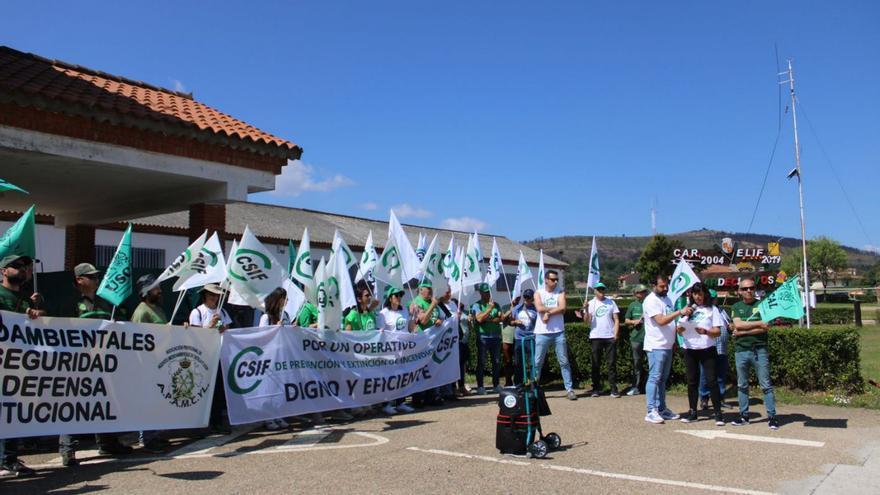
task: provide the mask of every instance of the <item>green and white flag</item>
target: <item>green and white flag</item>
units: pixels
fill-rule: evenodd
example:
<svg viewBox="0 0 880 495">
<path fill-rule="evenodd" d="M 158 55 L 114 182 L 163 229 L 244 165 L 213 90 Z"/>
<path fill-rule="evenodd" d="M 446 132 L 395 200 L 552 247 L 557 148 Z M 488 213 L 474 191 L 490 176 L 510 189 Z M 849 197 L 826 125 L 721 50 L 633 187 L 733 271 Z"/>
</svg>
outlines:
<svg viewBox="0 0 880 495">
<path fill-rule="evenodd" d="M 31 258 L 36 258 L 36 253 L 35 206 L 31 206 L 0 238 L 0 258 L 14 254 L 22 256 L 27 256 Z"/>
<path fill-rule="evenodd" d="M 292 272 L 291 273 L 292 278 L 302 284 L 304 288 L 304 292 L 308 301 L 315 305 L 317 304 L 316 281 L 314 277 L 310 249 L 310 242 L 308 228 L 307 226 L 304 230 Z"/>
<path fill-rule="evenodd" d="M 208 284 L 219 283 L 225 279 L 227 274 L 225 257 L 216 231 L 202 247 L 192 262 L 179 274 L 178 279 L 173 288 L 174 292 L 191 288 L 200 287 Z"/>
<path fill-rule="evenodd" d="M 452 271 L 456 265 L 455 254 L 456 252 L 454 235 L 451 235 L 447 250 L 441 253 L 438 265 L 438 273 L 449 281 L 452 277 Z"/>
<path fill-rule="evenodd" d="M 587 280 L 587 293 L 590 288 L 594 288 L 596 284 L 600 282 L 599 253 L 597 247 L 595 235 L 593 236 L 592 245 L 589 261 L 589 272 Z"/>
<path fill-rule="evenodd" d="M 132 225 L 129 223 L 127 227 L 112 259 L 97 290 L 97 296 L 101 297 L 115 306 L 119 306 L 131 295 L 132 291 L 131 254 L 131 237 Z"/>
<path fill-rule="evenodd" d="M 397 250 L 397 255 L 400 261 L 402 269 L 402 281 L 407 282 L 414 278 L 418 278 L 419 260 L 412 245 L 393 211 L 391 209 L 389 223 L 389 238 L 393 240 Z M 395 287 L 402 287 L 402 284 Z"/>
<path fill-rule="evenodd" d="M 251 306 L 238 292 L 235 287 L 231 285 L 231 281 L 228 277 L 228 262 L 227 264 L 226 273 L 227 279 L 226 277 L 222 283 L 222 288 L 228 292 L 228 296 L 226 301 L 230 304 L 240 306 Z M 228 259 L 231 259 L 238 248 L 238 240 L 233 240 L 229 253 Z"/>
<path fill-rule="evenodd" d="M 538 288 L 543 290 L 545 287 L 545 272 L 543 252 L 542 248 L 539 252 L 539 261 L 538 274 L 537 279 L 538 277 Z"/>
<path fill-rule="evenodd" d="M 423 279 L 431 282 L 434 294 L 438 297 L 446 293 L 449 288 L 448 282 L 442 271 L 442 256 L 439 250 L 439 242 L 438 237 L 436 234 L 427 248 L 421 266 L 421 270 L 423 274 Z"/>
<path fill-rule="evenodd" d="M 205 243 L 207 238 L 208 231 L 206 229 L 202 234 L 175 259 L 173 263 L 162 272 L 157 279 L 157 284 L 163 281 L 179 275 L 184 272 L 198 255 Z"/>
<path fill-rule="evenodd" d="M 0 179 L 0 192 L 7 191 L 13 191 L 20 192 L 25 194 L 29 194 L 27 191 L 11 183 L 10 183 L 3 179 Z"/>
<path fill-rule="evenodd" d="M 293 279 L 293 272 L 294 266 L 296 262 L 296 252 L 294 244 L 292 240 L 288 240 L 288 256 L 287 273 L 289 278 Z"/>
<path fill-rule="evenodd" d="M 375 278 L 389 285 L 396 287 L 403 287 L 404 281 L 403 263 L 398 248 L 395 243 L 394 238 L 389 238 L 378 260 L 374 273 Z"/>
<path fill-rule="evenodd" d="M 476 258 L 478 265 L 482 263 L 484 257 L 481 248 L 479 239 L 479 235 L 475 228 L 473 235 L 472 234 L 474 254 Z"/>
<path fill-rule="evenodd" d="M 502 277 L 504 273 L 502 260 L 497 243 L 497 239 L 493 238 L 492 250 L 485 280 L 490 286 L 494 286 L 497 283 L 498 279 Z"/>
<path fill-rule="evenodd" d="M 274 257 L 270 251 L 253 234 L 247 225 L 238 246 L 238 247 L 229 260 L 227 274 L 231 285 L 238 293 L 251 307 L 265 311 L 264 299 L 277 287 L 281 287 L 285 276 L 283 267 Z"/>
<path fill-rule="evenodd" d="M 472 286 L 481 283 L 483 278 L 480 267 L 481 256 L 478 238 L 476 234 L 469 236 L 466 252 L 462 264 L 462 283 L 466 286 Z"/>
<path fill-rule="evenodd" d="M 355 283 L 364 280 L 372 286 L 375 282 L 373 274 L 378 262 L 378 255 L 375 248 L 372 231 L 370 231 L 368 236 L 355 279 Z"/>
<path fill-rule="evenodd" d="M 785 318 L 797 320 L 803 317 L 805 313 L 804 306 L 798 284 L 798 277 L 796 276 L 787 280 L 773 292 L 762 300 L 759 305 L 759 309 L 762 321 L 767 322 L 773 321 L 777 318 Z"/>
<path fill-rule="evenodd" d="M 522 251 L 520 251 L 516 278 L 511 298 L 514 299 L 522 294 L 523 290 L 523 285 L 526 281 L 534 279 L 531 269 L 526 262 Z"/>
<path fill-rule="evenodd" d="M 327 292 L 326 277 L 326 262 L 322 256 L 314 273 L 314 279 L 316 282 L 316 289 L 317 301 L 316 305 L 318 312 L 318 329 L 324 329 L 328 328 L 328 303 L 332 304 L 333 301 L 328 300 Z M 333 329 L 338 330 L 341 324 L 341 319 Z M 331 316 L 330 321 L 334 321 Z"/>
<path fill-rule="evenodd" d="M 336 281 L 338 288 L 339 307 L 341 312 L 346 309 L 357 305 L 357 301 L 354 292 L 352 283 L 349 272 L 349 269 L 342 256 L 331 257 L 334 261 L 334 266 L 327 266 L 327 271 Z M 340 322 L 342 317 L 340 313 Z"/>
<path fill-rule="evenodd" d="M 358 264 L 358 260 L 345 242 L 338 230 L 334 231 L 334 237 L 331 249 L 331 260 L 328 260 L 328 265 L 332 263 L 332 258 L 338 254 L 336 253 L 342 253 L 346 267 L 349 268 L 353 267 Z"/>
<path fill-rule="evenodd" d="M 678 263 L 670 281 L 668 295 L 669 299 L 674 302 L 684 295 L 686 291 L 700 280 L 693 270 L 689 263 L 682 258 Z"/>
<path fill-rule="evenodd" d="M 417 235 L 419 235 L 417 246 L 415 250 L 416 255 L 420 262 L 423 262 L 427 251 L 428 246 L 427 239 L 427 235 L 421 232 Z"/>
</svg>

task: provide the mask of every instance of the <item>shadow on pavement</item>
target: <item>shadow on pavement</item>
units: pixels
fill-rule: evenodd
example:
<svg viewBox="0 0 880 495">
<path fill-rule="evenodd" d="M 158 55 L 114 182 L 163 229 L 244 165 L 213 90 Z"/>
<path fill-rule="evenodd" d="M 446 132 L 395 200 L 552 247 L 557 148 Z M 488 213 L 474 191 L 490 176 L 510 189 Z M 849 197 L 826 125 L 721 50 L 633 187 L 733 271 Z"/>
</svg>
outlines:
<svg viewBox="0 0 880 495">
<path fill-rule="evenodd" d="M 194 481 L 203 480 L 212 480 L 224 474 L 224 472 L 218 471 L 185 471 L 187 472 L 168 473 L 159 475 L 159 476 L 178 480 Z"/>
<path fill-rule="evenodd" d="M 798 422 L 802 422 L 805 427 L 828 428 L 837 428 L 846 429 L 848 426 L 848 419 L 815 419 L 806 415 L 797 413 L 799 414 L 779 414 L 777 417 L 782 425 Z"/>
<path fill-rule="evenodd" d="M 390 421 L 386 421 L 386 427 L 380 431 L 388 431 L 409 428 L 423 425 L 436 422 L 435 421 L 415 420 L 394 420 Z"/>
</svg>

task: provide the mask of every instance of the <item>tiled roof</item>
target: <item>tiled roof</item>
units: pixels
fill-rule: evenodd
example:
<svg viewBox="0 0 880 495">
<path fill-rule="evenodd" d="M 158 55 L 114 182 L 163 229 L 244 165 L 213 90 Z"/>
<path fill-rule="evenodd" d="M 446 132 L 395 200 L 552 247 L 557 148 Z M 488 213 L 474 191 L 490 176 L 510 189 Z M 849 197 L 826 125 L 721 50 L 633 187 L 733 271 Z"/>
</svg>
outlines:
<svg viewBox="0 0 880 495">
<path fill-rule="evenodd" d="M 255 144 L 264 150 L 268 148 L 297 159 L 302 150 L 293 143 L 263 131 L 249 124 L 193 99 L 191 94 L 178 92 L 71 64 L 0 46 L 0 100 L 11 100 L 24 106 L 44 107 L 66 113 L 91 117 L 109 114 L 124 118 L 132 126 L 153 129 L 159 124 L 166 133 L 169 128 L 220 137 L 229 140 Z"/>
</svg>

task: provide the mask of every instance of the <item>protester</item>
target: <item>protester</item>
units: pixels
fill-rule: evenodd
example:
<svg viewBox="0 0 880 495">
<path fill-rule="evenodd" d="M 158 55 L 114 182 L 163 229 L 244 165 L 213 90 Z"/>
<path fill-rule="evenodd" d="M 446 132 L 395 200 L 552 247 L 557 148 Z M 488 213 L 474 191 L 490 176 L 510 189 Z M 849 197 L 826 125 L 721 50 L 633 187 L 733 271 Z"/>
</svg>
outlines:
<svg viewBox="0 0 880 495">
<path fill-rule="evenodd" d="M 413 300 L 409 309 L 411 316 L 417 320 L 419 331 L 423 331 L 432 327 L 442 325 L 443 321 L 442 313 L 439 307 L 441 301 L 433 296 L 433 288 L 430 280 L 423 280 L 418 286 L 419 293 Z M 420 408 L 426 405 L 441 405 L 443 401 L 436 389 L 426 391 L 413 395 L 413 405 Z"/>
<path fill-rule="evenodd" d="M 619 333 L 619 309 L 614 301 L 605 297 L 606 287 L 601 281 L 594 286 L 595 297 L 586 304 L 581 314 L 584 322 L 590 325 L 591 330 L 589 335 L 592 351 L 592 390 L 589 394 L 593 397 L 599 397 L 602 391 L 601 382 L 601 365 L 603 358 L 608 369 L 608 379 L 610 387 L 610 396 L 615 399 L 620 397 L 617 387 L 616 378 L 616 358 L 617 340 Z"/>
<path fill-rule="evenodd" d="M 264 303 L 266 311 L 261 316 L 258 326 L 262 327 L 278 325 L 290 325 L 291 321 L 290 317 L 284 309 L 287 302 L 287 291 L 283 288 L 279 287 L 275 289 L 265 298 Z"/>
<path fill-rule="evenodd" d="M 191 311 L 188 319 L 190 327 L 216 328 L 222 335 L 234 322 L 225 309 L 219 307 L 219 301 L 223 292 L 219 284 L 209 284 L 202 287 L 200 291 L 201 304 Z M 222 367 L 218 365 L 218 371 L 214 390 L 209 422 L 209 428 L 215 433 L 225 434 L 231 432 L 228 422 L 222 418 L 227 407 L 223 385 Z"/>
<path fill-rule="evenodd" d="M 729 328 L 731 319 L 725 309 L 717 303 L 717 294 L 714 289 L 710 289 L 709 292 L 712 299 L 712 303 L 720 313 L 722 323 L 720 327 L 721 333 L 716 339 L 717 356 L 715 365 L 716 371 L 717 383 L 721 400 L 721 408 L 731 407 L 724 402 L 728 365 L 728 358 L 727 349 L 729 338 Z M 710 396 L 710 387 L 715 385 L 708 382 L 701 366 L 700 383 L 701 409 L 708 410 L 708 400 Z"/>
<path fill-rule="evenodd" d="M 450 297 L 450 302 L 455 305 L 455 313 L 459 319 L 458 329 L 459 337 L 459 369 L 460 377 L 458 381 L 458 387 L 457 396 L 468 396 L 470 390 L 466 383 L 466 368 L 470 361 L 469 337 L 471 326 L 470 319 L 470 315 L 465 316 L 463 305 L 456 299 Z"/>
<path fill-rule="evenodd" d="M 136 282 L 136 290 L 141 300 L 132 315 L 131 322 L 136 323 L 168 324 L 168 320 L 162 307 L 162 288 L 156 283 L 157 277 L 152 274 L 147 274 L 140 277 Z M 162 453 L 170 444 L 164 439 L 158 431 L 140 431 L 139 436 L 139 443 L 144 450 L 151 453 Z"/>
<path fill-rule="evenodd" d="M 366 286 L 361 286 L 356 289 L 357 303 L 356 308 L 351 309 L 345 317 L 343 322 L 345 330 L 353 331 L 376 330 L 376 315 L 371 309 L 373 301 L 372 294 Z"/>
<path fill-rule="evenodd" d="M 647 375 L 644 364 L 645 357 L 644 348 L 644 339 L 645 335 L 643 313 L 643 302 L 648 293 L 648 288 L 642 284 L 637 284 L 633 291 L 636 300 L 630 303 L 625 314 L 625 318 L 624 323 L 630 327 L 630 344 L 632 352 L 633 368 L 632 385 L 625 395 L 630 396 L 634 396 L 644 392 L 645 384 Z"/>
<path fill-rule="evenodd" d="M 38 308 L 42 300 L 40 293 L 34 293 L 29 297 L 22 293 L 22 286 L 33 278 L 33 259 L 27 256 L 11 254 L 0 259 L 0 273 L 2 277 L 0 284 L 0 309 L 12 312 L 25 314 L 32 319 L 45 315 L 45 311 Z M 17 456 L 17 439 L 10 438 L 8 439 L 0 439 L 0 478 L 31 476 L 35 474 L 34 470 L 26 466 Z"/>
<path fill-rule="evenodd" d="M 689 304 L 694 314 L 680 318 L 676 330 L 683 339 L 684 357 L 686 368 L 689 410 L 680 420 L 686 423 L 698 421 L 697 407 L 699 395 L 699 386 L 700 372 L 702 368 L 709 382 L 713 383 L 716 379 L 715 372 L 715 364 L 717 356 L 716 343 L 716 338 L 721 332 L 720 327 L 723 323 L 720 314 L 713 304 L 709 289 L 703 283 L 699 282 L 691 287 Z M 713 387 L 710 393 L 712 400 L 716 425 L 723 426 L 724 422 L 721 411 L 720 396 L 717 387 Z"/>
<path fill-rule="evenodd" d="M 412 333 L 416 330 L 417 323 L 414 319 L 410 318 L 409 312 L 402 304 L 402 299 L 405 292 L 401 289 L 390 285 L 385 288 L 385 301 L 377 319 L 377 327 L 380 331 L 391 332 L 405 332 Z M 410 413 L 416 410 L 405 403 L 405 397 L 394 401 L 386 402 L 381 411 L 388 416 L 400 413 Z"/>
<path fill-rule="evenodd" d="M 500 389 L 499 385 L 500 379 L 501 322 L 502 314 L 496 302 L 491 299 L 490 286 L 486 283 L 479 283 L 478 288 L 480 295 L 480 300 L 472 305 L 471 310 L 476 322 L 477 340 L 477 366 L 476 371 L 477 395 L 485 395 L 484 379 L 486 364 L 486 353 L 489 352 L 492 368 L 492 380 L 493 392 L 498 393 Z"/>
<path fill-rule="evenodd" d="M 536 378 L 540 384 L 540 375 L 543 364 L 550 346 L 554 345 L 558 363 L 561 369 L 565 389 L 569 400 L 578 400 L 573 388 L 571 368 L 569 361 L 564 329 L 564 314 L 566 307 L 565 291 L 558 289 L 559 279 L 558 272 L 552 269 L 545 272 L 544 287 L 536 291 L 535 307 L 539 316 L 536 322 L 534 331 L 536 350 L 535 362 Z"/>
<path fill-rule="evenodd" d="M 313 328 L 318 328 L 318 308 L 313 304 L 307 300 L 304 303 L 298 315 L 298 324 L 300 327 Z"/>
<path fill-rule="evenodd" d="M 664 276 L 658 275 L 654 282 L 654 289 L 645 299 L 643 303 L 643 312 L 645 328 L 644 348 L 648 355 L 649 371 L 646 387 L 646 396 L 647 414 L 644 421 L 656 424 L 661 424 L 668 420 L 675 420 L 681 417 L 668 409 L 666 402 L 666 384 L 670 373 L 672 361 L 672 353 L 676 335 L 674 322 L 677 317 L 690 315 L 694 312 L 689 306 L 680 310 L 672 311 L 672 303 L 667 296 L 668 290 L 668 282 Z"/>
<path fill-rule="evenodd" d="M 523 339 L 534 338 L 534 330 L 538 319 L 538 315 L 534 300 L 534 292 L 531 288 L 523 291 L 521 301 L 517 300 L 511 315 L 515 318 L 511 323 L 515 326 L 514 343 L 514 383 L 521 386 L 524 382 L 524 376 L 525 370 L 523 366 L 524 362 L 534 368 L 534 361 L 535 357 L 532 347 L 524 345 Z"/>
<path fill-rule="evenodd" d="M 755 369 L 759 384 L 764 395 L 764 403 L 768 417 L 768 427 L 772 430 L 779 429 L 779 423 L 776 417 L 775 396 L 770 377 L 768 339 L 769 325 L 761 320 L 759 302 L 755 297 L 755 281 L 744 277 L 740 282 L 739 291 L 742 300 L 732 306 L 735 344 L 735 359 L 737 374 L 738 396 L 740 417 L 730 424 L 737 426 L 749 425 L 749 372 L 751 368 Z"/>
<path fill-rule="evenodd" d="M 74 286 L 81 296 L 75 303 L 74 313 L 76 317 L 94 319 L 109 320 L 113 311 L 113 305 L 96 295 L 100 280 L 101 272 L 89 263 L 79 263 L 74 269 Z M 119 442 L 119 434 L 103 433 L 94 435 L 99 455 L 121 455 L 130 454 L 134 449 Z M 59 452 L 63 466 L 73 466 L 78 464 L 76 457 L 76 450 L 77 442 L 72 435 L 60 435 L 59 440 Z M 121 308 L 117 308 L 114 317 L 118 319 L 123 319 L 123 312 Z"/>
<path fill-rule="evenodd" d="M 501 307 L 502 314 L 501 343 L 501 357 L 502 361 L 501 368 L 501 375 L 504 380 L 504 386 L 509 387 L 513 385 L 514 362 L 513 364 L 516 327 L 512 322 L 514 319 L 511 305 L 506 305 Z"/>
</svg>

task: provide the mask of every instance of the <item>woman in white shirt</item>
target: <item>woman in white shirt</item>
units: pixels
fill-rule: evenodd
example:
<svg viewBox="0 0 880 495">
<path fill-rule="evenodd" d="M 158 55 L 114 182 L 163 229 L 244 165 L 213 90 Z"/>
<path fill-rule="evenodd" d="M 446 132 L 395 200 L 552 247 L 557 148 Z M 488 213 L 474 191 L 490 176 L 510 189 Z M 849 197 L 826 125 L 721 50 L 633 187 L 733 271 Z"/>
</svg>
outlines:
<svg viewBox="0 0 880 495">
<path fill-rule="evenodd" d="M 219 307 L 219 302 L 223 289 L 217 284 L 207 284 L 200 290 L 201 304 L 192 310 L 189 316 L 189 327 L 195 327 L 216 328 L 221 334 L 227 330 L 232 323 L 232 319 L 224 309 Z M 222 367 L 218 366 L 218 373 L 212 401 L 209 424 L 209 428 L 216 433 L 226 434 L 231 432 L 228 422 L 223 420 L 223 414 L 227 407 L 223 384 Z"/>
<path fill-rule="evenodd" d="M 702 365 L 708 383 L 714 383 L 716 379 L 715 363 L 717 358 L 716 339 L 721 333 L 720 327 L 723 323 L 718 309 L 713 305 L 708 287 L 701 283 L 697 283 L 691 289 L 690 304 L 693 311 L 693 315 L 681 317 L 675 329 L 683 338 L 684 355 L 687 375 L 689 409 L 688 413 L 682 416 L 681 421 L 686 423 L 698 421 L 697 406 L 699 394 L 700 369 Z M 717 426 L 723 426 L 724 422 L 722 417 L 720 393 L 718 387 L 712 387 L 711 394 L 715 418 Z"/>
<path fill-rule="evenodd" d="M 385 301 L 383 309 L 379 313 L 377 328 L 380 331 L 389 331 L 406 332 L 410 333 L 414 332 L 418 322 L 416 318 L 410 318 L 410 315 L 406 307 L 402 305 L 402 299 L 405 293 L 402 289 L 389 285 L 385 291 Z M 387 415 L 393 415 L 400 412 L 409 413 L 416 411 L 413 408 L 405 403 L 405 398 L 387 402 L 381 410 Z"/>
<path fill-rule="evenodd" d="M 285 289 L 279 287 L 274 290 L 265 298 L 264 303 L 266 311 L 260 318 L 259 326 L 262 327 L 278 325 L 290 325 L 290 318 L 284 310 L 287 302 L 287 293 Z M 288 428 L 289 424 L 282 417 L 277 419 L 265 421 L 265 428 L 271 431 Z"/>
</svg>

